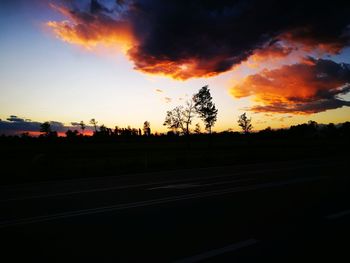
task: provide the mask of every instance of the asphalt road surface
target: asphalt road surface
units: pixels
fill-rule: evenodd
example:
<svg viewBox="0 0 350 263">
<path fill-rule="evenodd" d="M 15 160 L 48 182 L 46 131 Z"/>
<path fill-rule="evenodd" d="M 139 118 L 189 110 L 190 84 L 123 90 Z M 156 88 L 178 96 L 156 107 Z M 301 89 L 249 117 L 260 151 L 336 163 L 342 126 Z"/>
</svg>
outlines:
<svg viewBox="0 0 350 263">
<path fill-rule="evenodd" d="M 320 259 L 332 262 L 350 262 L 350 200 L 348 164 L 345 160 L 331 161 L 309 160 L 187 170 L 98 178 L 6 186 L 0 188 L 0 234 L 2 262 L 100 262 L 288 262 L 307 261 L 314 262 Z"/>
</svg>

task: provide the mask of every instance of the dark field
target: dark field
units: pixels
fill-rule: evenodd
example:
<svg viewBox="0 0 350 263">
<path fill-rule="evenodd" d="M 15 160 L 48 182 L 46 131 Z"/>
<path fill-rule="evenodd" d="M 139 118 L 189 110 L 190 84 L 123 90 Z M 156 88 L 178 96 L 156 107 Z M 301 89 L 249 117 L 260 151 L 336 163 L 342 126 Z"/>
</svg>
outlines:
<svg viewBox="0 0 350 263">
<path fill-rule="evenodd" d="M 347 160 L 350 155 L 349 151 L 350 141 L 349 137 L 325 138 L 271 138 L 254 135 L 249 136 L 239 135 L 221 135 L 208 136 L 174 137 L 161 136 L 126 138 L 113 138 L 105 140 L 98 140 L 87 137 L 70 140 L 63 138 L 56 138 L 51 140 L 44 138 L 0 138 L 0 164 L 2 168 L 0 184 L 14 184 L 28 182 L 56 180 L 91 177 L 97 177 L 157 171 L 219 166 L 248 164 L 309 159 L 324 159 Z"/>
<path fill-rule="evenodd" d="M 349 261 L 347 238 L 350 234 L 350 215 L 349 140 L 347 136 L 329 137 L 303 137 L 273 138 L 256 134 L 246 135 L 238 134 L 214 135 L 210 137 L 205 135 L 186 137 L 159 136 L 124 138 L 103 138 L 83 137 L 72 140 L 65 138 L 1 138 L 0 234 L 2 247 L 2 254 L 12 262 L 24 260 L 28 262 L 257 262 L 299 262 L 324 260 L 330 262 Z"/>
</svg>

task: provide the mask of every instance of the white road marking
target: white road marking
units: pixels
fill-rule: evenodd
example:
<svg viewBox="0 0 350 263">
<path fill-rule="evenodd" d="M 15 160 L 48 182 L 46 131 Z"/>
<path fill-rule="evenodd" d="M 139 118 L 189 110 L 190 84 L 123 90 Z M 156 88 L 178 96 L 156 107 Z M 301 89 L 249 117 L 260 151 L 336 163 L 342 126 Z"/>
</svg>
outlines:
<svg viewBox="0 0 350 263">
<path fill-rule="evenodd" d="M 243 241 L 229 245 L 225 247 L 209 251 L 206 252 L 198 255 L 193 256 L 183 259 L 175 261 L 174 263 L 192 263 L 199 262 L 203 260 L 215 257 L 223 254 L 228 252 L 232 252 L 243 248 L 257 244 L 259 241 L 255 239 L 250 239 Z"/>
<path fill-rule="evenodd" d="M 340 218 L 347 215 L 350 215 L 350 210 L 345 210 L 347 211 L 344 211 L 333 214 L 327 216 L 325 217 L 329 220 L 332 220 Z"/>
<path fill-rule="evenodd" d="M 167 185 L 156 187 L 145 189 L 148 190 L 165 189 L 185 189 L 192 188 L 200 186 L 199 184 L 195 184 L 190 183 L 186 184 L 173 184 Z"/>
<path fill-rule="evenodd" d="M 189 182 L 196 181 L 199 179 L 213 179 L 232 176 L 234 175 L 229 175 L 225 174 L 227 175 L 215 176 L 211 176 L 199 178 L 197 179 L 195 178 L 179 180 L 172 180 L 160 182 L 156 182 L 139 184 L 134 184 L 119 186 L 111 187 L 99 188 L 83 190 L 67 192 L 55 193 L 51 193 L 39 195 L 26 196 L 22 197 L 11 198 L 0 200 L 0 202 L 18 201 L 22 200 L 35 199 L 50 197 L 66 196 L 70 195 L 83 194 L 85 193 L 100 192 L 118 190 L 128 189 L 132 188 L 143 187 L 147 187 L 149 186 L 170 183 Z M 238 179 L 235 181 L 246 181 L 253 180 L 250 178 L 246 178 L 248 179 Z"/>
<path fill-rule="evenodd" d="M 273 182 L 247 186 L 242 186 L 220 190 L 212 191 L 208 191 L 200 193 L 191 194 L 187 194 L 162 198 L 136 202 L 130 203 L 107 206 L 66 212 L 58 213 L 49 215 L 39 216 L 6 221 L 0 221 L 0 228 L 4 228 L 10 226 L 19 225 L 42 222 L 85 215 L 89 215 L 120 210 L 141 207 L 163 204 L 178 201 L 216 196 L 232 193 L 249 191 L 273 187 L 283 186 L 286 185 L 303 182 L 309 182 L 327 178 L 329 178 L 325 176 L 318 176 L 320 177 L 306 178 L 300 178 L 279 182 Z"/>
<path fill-rule="evenodd" d="M 175 184 L 167 185 L 156 187 L 145 189 L 148 190 L 167 189 L 184 189 L 198 187 L 210 186 L 219 185 L 230 183 L 243 182 L 251 181 L 254 179 L 250 178 L 246 178 L 248 179 L 239 179 L 224 181 L 222 181 L 214 183 L 204 183 L 204 184 L 199 181 L 197 182 L 186 184 Z"/>
</svg>

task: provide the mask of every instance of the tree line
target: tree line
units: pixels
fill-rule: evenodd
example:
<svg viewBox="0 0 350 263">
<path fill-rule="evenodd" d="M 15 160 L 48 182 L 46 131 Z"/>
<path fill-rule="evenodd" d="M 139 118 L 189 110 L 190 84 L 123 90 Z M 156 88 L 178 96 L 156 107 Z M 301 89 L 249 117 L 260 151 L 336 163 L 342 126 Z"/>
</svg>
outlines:
<svg viewBox="0 0 350 263">
<path fill-rule="evenodd" d="M 197 93 L 193 95 L 191 99 L 186 102 L 184 106 L 178 106 L 173 109 L 166 112 L 166 116 L 163 125 L 169 129 L 168 135 L 172 134 L 179 135 L 189 135 L 191 132 L 191 126 L 194 118 L 197 117 L 202 120 L 208 133 L 212 134 L 212 129 L 217 119 L 218 110 L 213 102 L 208 86 L 204 86 Z M 143 129 L 127 127 L 128 128 L 120 128 L 117 126 L 113 129 L 109 128 L 102 124 L 99 128 L 98 125 L 98 121 L 94 118 L 92 118 L 89 123 L 93 128 L 93 136 L 98 137 L 127 136 L 152 136 L 150 121 L 145 121 L 143 125 Z M 81 120 L 78 124 L 74 124 L 79 128 L 81 132 L 77 129 L 71 130 L 72 129 L 67 130 L 66 135 L 69 138 L 83 136 L 87 125 Z M 43 122 L 40 127 L 41 137 L 57 137 L 57 132 L 52 130 L 50 122 Z M 196 123 L 194 131 L 197 135 L 201 133 L 201 128 L 199 123 Z"/>
<path fill-rule="evenodd" d="M 350 122 L 346 122 L 338 124 L 331 123 L 327 124 L 319 124 L 313 120 L 306 123 L 291 126 L 288 128 L 273 129 L 269 127 L 259 131 L 251 132 L 251 118 L 248 118 L 246 114 L 243 114 L 239 117 L 238 122 L 242 129 L 242 132 L 232 131 L 224 131 L 212 134 L 212 136 L 218 137 L 247 138 L 299 138 L 343 138 L 350 139 Z M 99 127 L 96 126 L 96 130 L 92 136 L 84 136 L 83 133 L 84 127 L 80 133 L 78 130 L 68 130 L 66 133 L 66 139 L 74 139 L 85 138 L 98 139 L 136 137 L 185 137 L 208 136 L 199 130 L 197 124 L 196 125 L 192 133 L 188 133 L 189 136 L 178 136 L 181 134 L 171 131 L 166 134 L 152 134 L 151 131 L 149 122 L 145 122 L 143 130 L 129 127 L 123 128 L 115 127 L 115 129 L 106 128 L 103 124 Z M 51 130 L 49 123 L 44 122 L 42 125 L 40 138 L 45 138 L 49 139 L 58 138 L 57 132 Z M 21 136 L 0 136 L 2 138 L 18 137 L 25 138 L 35 138 L 24 132 Z M 184 126 L 181 133 L 186 134 L 186 126 Z"/>
<path fill-rule="evenodd" d="M 125 136 L 123 137 L 130 136 L 151 136 L 150 122 L 146 121 L 145 120 L 142 131 L 140 128 L 132 128 L 129 126 L 126 128 L 121 128 L 117 126 L 113 129 L 106 127 L 103 123 L 101 126 L 97 126 L 98 122 L 94 118 L 89 121 L 92 126 L 94 130 L 93 133 L 93 137 L 104 137 Z M 78 131 L 78 129 L 68 129 L 65 133 L 67 138 L 84 137 L 84 133 L 87 125 L 82 121 L 76 125 L 80 128 L 81 132 Z M 40 129 L 41 135 L 38 137 L 48 137 L 46 138 L 58 137 L 58 133 L 52 130 L 50 122 L 45 122 L 40 125 Z M 29 137 L 29 134 L 24 135 Z"/>
<path fill-rule="evenodd" d="M 182 105 L 177 106 L 171 110 L 167 111 L 163 125 L 169 130 L 166 135 L 170 136 L 178 135 L 176 136 L 184 135 L 186 136 L 203 134 L 200 123 L 196 123 L 194 129 L 192 126 L 195 119 L 201 120 L 208 135 L 212 135 L 212 127 L 216 124 L 218 111 L 211 95 L 208 86 L 204 86 L 188 100 Z M 117 126 L 113 129 L 107 127 L 103 124 L 98 127 L 98 122 L 94 117 L 89 121 L 90 127 L 83 121 L 74 124 L 78 129 L 68 129 L 65 134 L 67 138 L 71 138 L 84 137 L 87 126 L 93 130 L 93 137 L 102 138 L 122 136 L 121 137 L 149 136 L 158 135 L 157 133 L 152 134 L 151 129 L 151 125 L 149 121 L 144 121 L 142 130 L 139 128 L 133 128 L 129 126 L 125 128 L 121 128 Z M 337 126 L 331 123 L 327 125 L 320 125 L 313 121 L 309 121 L 309 123 L 291 126 L 289 129 L 272 129 L 269 127 L 263 130 L 253 133 L 256 135 L 265 135 L 277 136 L 283 134 L 312 136 L 325 136 L 349 133 L 350 122 L 346 122 Z M 242 131 L 242 134 L 247 135 L 251 134 L 253 128 L 252 119 L 248 117 L 246 113 L 244 113 L 238 117 L 237 122 Z M 52 130 L 51 124 L 47 121 L 40 125 L 40 130 L 41 134 L 39 137 L 51 138 L 58 137 L 57 132 Z M 231 132 L 225 131 L 217 134 L 237 134 L 237 132 Z M 24 133 L 21 137 L 30 137 L 29 133 Z"/>
</svg>

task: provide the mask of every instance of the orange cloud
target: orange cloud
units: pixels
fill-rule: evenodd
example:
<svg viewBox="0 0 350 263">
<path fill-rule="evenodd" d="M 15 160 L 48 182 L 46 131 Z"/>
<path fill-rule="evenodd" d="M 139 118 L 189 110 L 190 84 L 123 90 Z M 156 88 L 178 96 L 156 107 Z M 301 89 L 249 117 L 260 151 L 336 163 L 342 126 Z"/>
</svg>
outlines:
<svg viewBox="0 0 350 263">
<path fill-rule="evenodd" d="M 276 43 L 269 45 L 266 47 L 259 49 L 255 50 L 254 52 L 249 58 L 250 63 L 258 63 L 265 62 L 263 61 L 270 59 L 268 60 L 282 59 L 286 57 L 292 53 L 292 52 L 297 50 L 297 48 L 285 45 L 283 45 L 279 42 L 276 42 Z"/>
<path fill-rule="evenodd" d="M 231 88 L 230 92 L 234 97 L 239 98 L 251 96 L 257 104 L 250 109 L 255 112 L 271 112 L 282 113 L 309 114 L 319 112 L 344 106 L 350 106 L 350 102 L 342 100 L 338 96 L 350 92 L 350 66 L 346 64 L 338 64 L 330 60 L 317 60 L 309 58 L 300 63 L 289 65 L 285 65 L 277 69 L 271 70 L 266 69 L 257 74 L 251 75 L 247 77 L 240 83 Z"/>
<path fill-rule="evenodd" d="M 174 61 L 162 58 L 158 58 L 144 54 L 141 54 L 135 45 L 128 53 L 129 57 L 133 60 L 135 65 L 135 69 L 147 74 L 169 76 L 174 79 L 181 80 L 186 80 L 190 78 L 197 77 L 207 77 L 207 78 L 215 76 L 223 72 L 221 68 L 217 66 L 223 58 L 212 59 L 210 60 L 205 60 L 193 58 L 183 59 L 178 61 Z M 217 70 L 214 68 L 217 67 Z"/>
<path fill-rule="evenodd" d="M 50 21 L 45 24 L 52 29 L 55 35 L 62 40 L 69 43 L 78 45 L 90 49 L 95 47 L 100 44 L 107 46 L 119 46 L 125 53 L 137 42 L 133 36 L 131 28 L 128 22 L 121 20 L 115 20 L 106 15 L 97 15 L 90 13 L 77 13 L 68 9 L 68 8 L 61 6 L 51 5 L 51 7 L 59 12 L 67 18 L 67 20 L 56 22 L 58 21 Z"/>
</svg>

